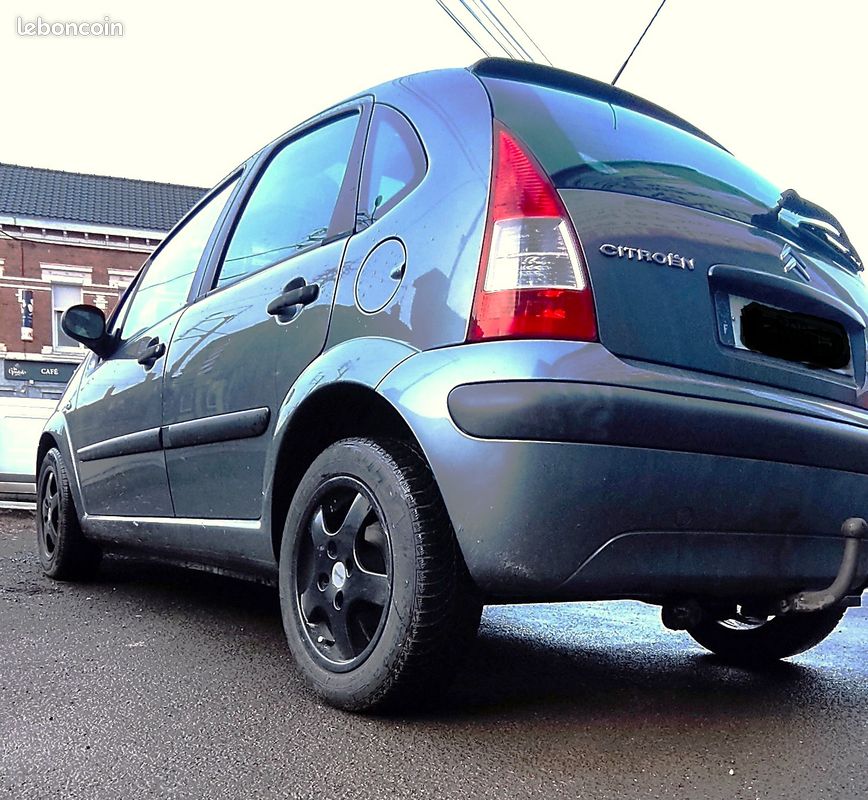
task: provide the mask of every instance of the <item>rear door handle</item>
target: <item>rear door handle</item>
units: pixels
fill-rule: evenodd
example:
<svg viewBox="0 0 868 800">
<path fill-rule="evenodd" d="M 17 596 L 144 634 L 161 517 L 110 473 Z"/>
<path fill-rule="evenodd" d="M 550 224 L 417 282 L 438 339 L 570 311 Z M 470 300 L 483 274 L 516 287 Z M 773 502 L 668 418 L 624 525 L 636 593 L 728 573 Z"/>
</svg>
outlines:
<svg viewBox="0 0 868 800">
<path fill-rule="evenodd" d="M 269 315 L 281 317 L 292 317 L 296 312 L 297 307 L 307 305 L 315 301 L 319 294 L 319 284 L 307 284 L 304 278 L 298 276 L 288 283 L 281 294 L 270 301 L 266 310 Z"/>
<path fill-rule="evenodd" d="M 148 369 L 152 368 L 158 359 L 162 357 L 166 351 L 165 343 L 160 342 L 158 338 L 152 338 L 137 359 L 138 363 L 144 366 Z"/>
</svg>

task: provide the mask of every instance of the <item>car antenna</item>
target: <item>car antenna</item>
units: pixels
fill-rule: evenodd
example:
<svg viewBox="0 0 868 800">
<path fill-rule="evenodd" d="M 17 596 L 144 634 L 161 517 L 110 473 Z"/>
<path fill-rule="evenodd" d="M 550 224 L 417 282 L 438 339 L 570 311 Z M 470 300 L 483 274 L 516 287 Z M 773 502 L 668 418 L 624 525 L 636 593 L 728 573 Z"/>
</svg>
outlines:
<svg viewBox="0 0 868 800">
<path fill-rule="evenodd" d="M 646 27 L 635 44 L 624 62 L 611 82 L 611 86 L 615 86 L 618 80 L 635 52 L 665 4 L 666 0 L 663 0 Z"/>
</svg>

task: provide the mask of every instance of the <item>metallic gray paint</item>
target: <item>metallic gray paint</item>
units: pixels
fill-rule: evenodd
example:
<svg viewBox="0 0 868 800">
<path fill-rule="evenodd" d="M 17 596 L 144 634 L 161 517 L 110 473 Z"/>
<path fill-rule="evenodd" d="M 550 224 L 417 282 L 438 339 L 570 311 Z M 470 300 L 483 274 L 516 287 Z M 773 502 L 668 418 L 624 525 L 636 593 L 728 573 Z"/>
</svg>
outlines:
<svg viewBox="0 0 868 800">
<path fill-rule="evenodd" d="M 262 492 L 263 496 L 262 514 L 263 531 L 270 532 L 275 522 L 271 517 L 276 492 L 280 492 L 282 487 L 273 480 L 281 452 L 292 448 L 292 424 L 300 409 L 310 403 L 317 403 L 317 392 L 329 387 L 341 385 L 352 385 L 373 392 L 378 384 L 397 366 L 419 351 L 404 343 L 384 338 L 368 337 L 346 341 L 327 350 L 306 368 L 288 391 L 279 406 L 264 471 Z M 329 409 L 324 408 L 322 413 L 324 424 L 328 424 Z"/>
<path fill-rule="evenodd" d="M 45 433 L 56 438 L 76 475 L 73 489 L 86 533 L 119 546 L 136 546 L 217 566 L 227 565 L 258 572 L 275 570 L 272 537 L 283 521 L 271 518 L 282 488 L 273 478 L 280 462 L 293 458 L 294 425 L 306 409 L 316 408 L 324 427 L 339 410 L 318 405 L 328 387 L 352 386 L 390 404 L 416 437 L 434 472 L 470 572 L 480 587 L 493 598 L 648 597 L 689 588 L 721 593 L 743 588 L 746 574 L 770 591 L 832 576 L 841 519 L 857 514 L 867 516 L 868 476 L 861 473 L 680 451 L 677 440 L 667 449 L 607 443 L 488 440 L 460 432 L 446 404 L 454 387 L 487 381 L 560 381 L 665 393 L 677 406 L 693 398 L 738 405 L 745 415 L 808 416 L 822 425 L 868 428 L 864 405 L 865 345 L 856 328 L 868 304 L 860 281 L 814 256 L 804 256 L 814 295 L 791 286 L 790 294 L 850 320 L 856 377 L 781 365 L 751 353 L 730 352 L 715 339 L 714 294 L 734 275 L 756 287 L 744 267 L 760 271 L 771 280 L 803 281 L 780 268 L 781 238 L 686 207 L 617 194 L 574 189 L 561 192 L 587 253 L 603 343 L 511 341 L 464 345 L 480 256 L 491 169 L 492 110 L 482 83 L 468 71 L 448 70 L 404 78 L 371 90 L 377 101 L 392 105 L 412 120 L 428 156 L 428 172 L 416 190 L 377 221 L 346 239 L 316 248 L 219 291 L 208 291 L 232 220 L 268 148 L 250 160 L 222 225 L 213 234 L 187 309 L 159 328 L 170 352 L 149 374 L 122 359 L 102 373 L 91 357 L 72 408 L 51 418 Z M 78 463 L 71 452 L 107 438 L 255 408 L 272 409 L 262 436 Z M 379 311 L 362 310 L 357 301 L 360 266 L 383 242 L 399 238 L 406 250 L 405 269 Z M 286 326 L 264 313 L 268 302 L 298 274 L 320 285 L 320 297 Z M 604 257 L 598 250 L 606 241 L 691 256 L 694 271 Z M 592 424 L 603 430 L 615 420 L 604 404 L 594 407 Z M 707 545 L 717 558 L 691 555 Z M 162 407 L 152 401 L 161 383 Z"/>
<path fill-rule="evenodd" d="M 531 341 L 475 344 L 419 353 L 394 370 L 377 389 L 397 408 L 416 435 L 435 474 L 471 574 L 484 591 L 503 597 L 589 597 L 599 590 L 599 581 L 586 587 L 572 575 L 599 550 L 623 534 L 645 531 L 698 532 L 838 537 L 840 520 L 853 513 L 867 513 L 868 475 L 758 460 L 679 452 L 677 438 L 665 449 L 556 442 L 479 439 L 461 432 L 449 416 L 448 397 L 455 386 L 477 382 L 523 380 L 580 380 L 626 387 L 666 387 L 676 400 L 684 396 L 715 398 L 745 404 L 744 412 L 763 416 L 765 408 L 800 410 L 823 419 L 867 423 L 868 415 L 859 410 L 686 371 L 661 370 L 654 365 L 626 364 L 599 344 Z M 770 568 L 766 586 L 771 592 L 775 579 L 789 587 L 793 574 L 775 558 L 775 539 L 758 538 L 749 553 Z M 729 580 L 739 580 L 737 552 L 711 587 L 720 592 Z M 597 407 L 594 425 L 604 430 L 610 422 L 608 408 Z M 680 589 L 673 573 L 670 588 Z M 833 579 L 836 565 L 826 577 Z"/>
<path fill-rule="evenodd" d="M 166 344 L 170 341 L 181 312 L 176 312 L 120 345 L 119 350 L 108 359 L 89 358 L 83 368 L 74 406 L 66 414 L 70 438 L 76 450 L 118 437 L 160 427 L 163 420 L 161 398 L 166 357 L 160 358 L 152 368 L 146 369 L 137 360 L 142 349 L 155 337 Z M 124 515 L 173 516 L 173 509 L 163 453 L 158 452 L 135 452 L 113 458 L 79 462 L 78 471 L 86 512 Z"/>
<path fill-rule="evenodd" d="M 189 307 L 181 319 L 169 351 L 163 417 L 167 425 L 258 407 L 275 408 L 299 374 L 321 352 L 328 328 L 329 313 L 345 241 L 338 241 L 302 254 L 217 291 L 213 291 Z M 257 519 L 261 514 L 263 476 L 274 424 L 270 421 L 263 437 L 241 441 L 227 441 L 166 451 L 166 463 L 178 516 Z M 266 313 L 266 305 L 296 275 L 320 286 L 319 297 L 286 325 Z M 215 473 L 214 463 L 224 464 Z"/>
<path fill-rule="evenodd" d="M 358 271 L 355 283 L 355 300 L 361 310 L 368 313 L 377 313 L 387 305 L 399 288 L 405 274 L 407 257 L 406 250 L 401 240 L 397 238 L 388 238 L 375 246 L 367 256 Z"/>
<path fill-rule="evenodd" d="M 443 70 L 400 79 L 373 90 L 377 101 L 392 105 L 412 120 L 429 159 L 427 175 L 408 198 L 350 239 L 341 270 L 327 343 L 328 347 L 352 338 L 374 336 L 392 338 L 422 350 L 464 341 L 475 286 L 489 185 L 492 132 L 490 100 L 478 80 L 466 71 Z M 401 239 L 407 251 L 407 263 L 401 284 L 383 308 L 374 315 L 363 312 L 356 303 L 354 286 L 360 266 L 379 244 L 392 237 Z"/>
<path fill-rule="evenodd" d="M 600 341 L 616 355 L 712 373 L 854 404 L 867 405 L 865 327 L 868 290 L 860 278 L 819 256 L 799 253 L 814 276 L 809 286 L 795 273 L 784 274 L 780 254 L 786 240 L 764 230 L 685 206 L 612 192 L 585 190 L 561 190 L 561 196 L 575 224 L 586 253 L 597 310 Z M 842 322 L 849 333 L 855 371 L 853 379 L 721 345 L 715 317 L 715 294 L 729 292 Z M 693 257 L 695 270 L 663 268 L 656 263 L 608 257 L 599 251 L 608 241 L 663 252 L 675 251 Z"/>
</svg>

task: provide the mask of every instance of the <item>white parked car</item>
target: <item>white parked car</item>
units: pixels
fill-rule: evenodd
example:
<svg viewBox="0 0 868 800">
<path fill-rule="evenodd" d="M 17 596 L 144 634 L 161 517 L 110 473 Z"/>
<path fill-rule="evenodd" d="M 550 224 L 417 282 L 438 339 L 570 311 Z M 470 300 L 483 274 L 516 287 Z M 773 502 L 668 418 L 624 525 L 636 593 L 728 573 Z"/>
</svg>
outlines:
<svg viewBox="0 0 868 800">
<path fill-rule="evenodd" d="M 39 438 L 46 421 L 55 410 L 58 401 L 30 398 L 0 397 L 0 504 L 25 502 L 34 503 L 36 494 L 35 481 L 36 457 Z"/>
</svg>

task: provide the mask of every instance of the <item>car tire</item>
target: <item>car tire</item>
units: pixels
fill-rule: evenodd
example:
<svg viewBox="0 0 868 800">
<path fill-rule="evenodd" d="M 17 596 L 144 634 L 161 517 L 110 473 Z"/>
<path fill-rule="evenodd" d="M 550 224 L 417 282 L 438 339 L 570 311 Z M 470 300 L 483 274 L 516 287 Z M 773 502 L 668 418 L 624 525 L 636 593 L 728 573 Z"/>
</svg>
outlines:
<svg viewBox="0 0 868 800">
<path fill-rule="evenodd" d="M 330 445 L 309 467 L 296 492 L 287 515 L 279 563 L 280 606 L 289 647 L 304 678 L 317 694 L 332 706 L 354 711 L 409 710 L 430 704 L 449 680 L 476 633 L 483 607 L 472 585 L 434 477 L 422 455 L 413 447 L 400 441 L 351 438 Z"/>
<path fill-rule="evenodd" d="M 767 620 L 755 619 L 739 616 L 725 620 L 706 619 L 688 631 L 692 638 L 702 646 L 730 663 L 745 665 L 760 665 L 797 655 L 813 648 L 829 636 L 841 621 L 846 611 L 846 607 L 833 607 L 819 612 L 778 616 Z"/>
<path fill-rule="evenodd" d="M 70 581 L 86 580 L 93 577 L 99 566 L 102 554 L 100 548 L 84 536 L 72 498 L 67 472 L 62 455 L 57 448 L 52 448 L 45 455 L 41 463 L 37 483 L 37 550 L 43 572 L 49 577 L 57 580 Z"/>
</svg>

